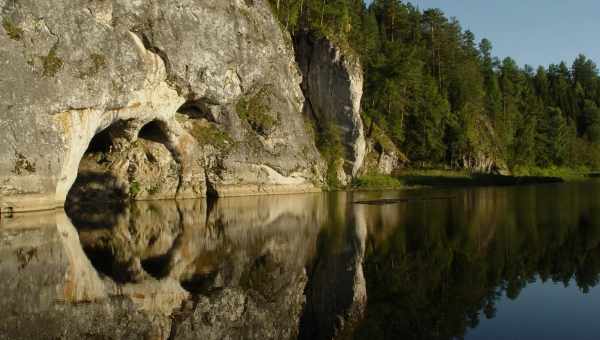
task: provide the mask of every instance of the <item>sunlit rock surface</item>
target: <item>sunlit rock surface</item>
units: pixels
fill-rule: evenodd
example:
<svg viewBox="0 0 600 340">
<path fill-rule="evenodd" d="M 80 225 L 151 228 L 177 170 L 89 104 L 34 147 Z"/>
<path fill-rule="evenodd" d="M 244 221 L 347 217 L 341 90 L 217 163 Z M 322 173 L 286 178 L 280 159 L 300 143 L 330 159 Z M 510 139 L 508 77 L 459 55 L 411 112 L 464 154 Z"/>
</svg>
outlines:
<svg viewBox="0 0 600 340">
<path fill-rule="evenodd" d="M 296 34 L 295 39 L 296 57 L 303 76 L 302 89 L 306 98 L 305 109 L 309 115 L 315 118 L 319 129 L 326 130 L 340 138 L 344 148 L 343 162 L 338 172 L 338 180 L 345 185 L 357 174 L 363 165 L 366 152 L 366 143 L 361 115 L 361 101 L 363 93 L 363 73 L 362 66 L 357 56 L 349 51 L 345 51 L 326 38 L 317 38 L 306 32 Z"/>
<path fill-rule="evenodd" d="M 93 197 L 94 186 L 108 186 L 117 198 L 128 197 L 140 199 L 200 197 L 212 192 L 224 196 L 252 194 L 314 191 L 319 187 L 323 167 L 312 137 L 306 132 L 302 109 L 304 100 L 300 87 L 301 77 L 295 62 L 290 40 L 272 14 L 266 0 L 246 1 L 181 1 L 170 3 L 152 0 L 137 1 L 119 0 L 82 2 L 62 1 L 0 1 L 0 72 L 0 159 L 0 209 L 5 212 L 36 210 L 61 206 L 80 171 L 84 176 L 78 184 L 91 186 L 83 197 Z M 104 130 L 107 135 L 91 143 Z"/>
</svg>

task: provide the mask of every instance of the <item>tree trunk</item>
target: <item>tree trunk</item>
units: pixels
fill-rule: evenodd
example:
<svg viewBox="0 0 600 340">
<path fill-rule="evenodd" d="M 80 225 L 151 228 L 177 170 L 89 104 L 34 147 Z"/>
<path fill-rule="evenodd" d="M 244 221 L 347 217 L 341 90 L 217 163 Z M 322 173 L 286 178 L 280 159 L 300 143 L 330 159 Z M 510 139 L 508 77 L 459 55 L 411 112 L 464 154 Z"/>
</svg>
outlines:
<svg viewBox="0 0 600 340">
<path fill-rule="evenodd" d="M 326 0 L 322 0 L 322 7 L 320 23 L 321 27 L 323 25 L 324 15 L 325 8 L 326 2 Z"/>
</svg>

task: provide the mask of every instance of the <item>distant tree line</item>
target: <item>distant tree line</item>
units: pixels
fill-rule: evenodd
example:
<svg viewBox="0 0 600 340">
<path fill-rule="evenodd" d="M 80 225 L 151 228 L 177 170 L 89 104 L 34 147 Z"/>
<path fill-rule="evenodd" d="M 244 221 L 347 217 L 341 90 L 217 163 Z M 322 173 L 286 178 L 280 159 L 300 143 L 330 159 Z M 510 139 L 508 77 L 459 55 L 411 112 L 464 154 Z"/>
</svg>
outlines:
<svg viewBox="0 0 600 340">
<path fill-rule="evenodd" d="M 500 60 L 492 55 L 492 43 L 486 39 L 476 42 L 474 33 L 462 29 L 456 18 L 449 19 L 438 9 L 420 10 L 412 5 L 398 0 L 374 0 L 368 8 L 361 0 L 269 0 L 282 25 L 293 34 L 303 29 L 333 40 L 348 51 L 360 57 L 365 71 L 365 94 L 363 100 L 363 114 L 385 131 L 391 139 L 409 158 L 413 166 L 430 167 L 447 167 L 492 170 L 500 164 L 512 169 L 517 168 L 562 166 L 597 168 L 600 164 L 600 78 L 596 64 L 581 54 L 570 67 L 565 62 L 535 69 L 529 66 L 521 67 L 511 57 Z"/>
</svg>

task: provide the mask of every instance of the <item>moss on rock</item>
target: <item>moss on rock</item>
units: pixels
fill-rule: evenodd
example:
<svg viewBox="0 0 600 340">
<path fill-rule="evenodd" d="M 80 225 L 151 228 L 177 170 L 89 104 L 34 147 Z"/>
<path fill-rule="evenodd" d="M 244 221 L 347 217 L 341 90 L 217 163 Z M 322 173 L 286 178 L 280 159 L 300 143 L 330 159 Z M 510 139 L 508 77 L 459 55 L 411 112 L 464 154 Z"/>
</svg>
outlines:
<svg viewBox="0 0 600 340">
<path fill-rule="evenodd" d="M 239 100 L 236 106 L 236 110 L 240 118 L 248 122 L 254 131 L 262 135 L 268 135 L 271 130 L 277 123 L 278 119 L 273 117 L 273 115 L 270 111 L 269 99 L 270 95 L 270 91 L 268 87 L 264 87 L 254 95 L 244 97 Z"/>
<path fill-rule="evenodd" d="M 191 125 L 190 134 L 197 140 L 199 144 L 204 145 L 212 145 L 221 150 L 226 149 L 233 144 L 232 140 L 229 135 L 225 132 L 220 130 L 215 124 L 209 123 L 204 124 L 199 122 L 196 122 Z"/>
<path fill-rule="evenodd" d="M 90 66 L 85 70 L 80 72 L 79 77 L 81 79 L 94 76 L 98 74 L 103 68 L 106 68 L 107 64 L 106 57 L 100 54 L 99 54 L 94 53 L 90 55 L 91 66 Z"/>
<path fill-rule="evenodd" d="M 29 160 L 23 155 L 20 153 L 15 153 L 16 159 L 13 171 L 12 172 L 17 175 L 27 174 L 31 174 L 36 172 L 36 168 L 34 163 Z"/>
<path fill-rule="evenodd" d="M 22 40 L 24 32 L 21 28 L 16 25 L 9 17 L 5 17 L 2 21 L 2 25 L 8 36 L 12 39 L 18 41 Z"/>
<path fill-rule="evenodd" d="M 43 63 L 43 69 L 44 67 L 43 75 L 47 77 L 51 77 L 55 76 L 57 72 L 61 69 L 63 65 L 63 61 L 57 56 L 57 45 L 54 45 L 49 52 L 47 56 L 44 57 L 40 57 Z"/>
<path fill-rule="evenodd" d="M 129 190 L 129 194 L 130 198 L 134 199 L 141 191 L 141 187 L 139 182 L 135 181 L 133 181 L 130 185 Z"/>
</svg>

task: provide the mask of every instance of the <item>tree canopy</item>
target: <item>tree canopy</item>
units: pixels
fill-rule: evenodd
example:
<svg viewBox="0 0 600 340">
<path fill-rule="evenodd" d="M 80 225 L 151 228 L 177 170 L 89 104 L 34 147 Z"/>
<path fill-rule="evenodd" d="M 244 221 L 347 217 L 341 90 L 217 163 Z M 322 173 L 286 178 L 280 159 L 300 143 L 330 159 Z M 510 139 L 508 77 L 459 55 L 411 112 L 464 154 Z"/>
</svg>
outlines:
<svg viewBox="0 0 600 340">
<path fill-rule="evenodd" d="M 580 166 L 596 168 L 600 163 L 600 78 L 596 64 L 584 55 L 579 55 L 570 67 L 564 62 L 534 69 L 529 66 L 520 67 L 512 58 L 498 59 L 493 56 L 493 43 L 487 39 L 476 41 L 474 33 L 463 29 L 456 19 L 447 17 L 438 9 L 421 10 L 409 3 L 397 0 L 375 0 L 368 6 L 361 0 L 269 0 L 282 25 L 293 33 L 307 29 L 317 35 L 326 36 L 361 58 L 365 73 L 363 114 L 375 122 L 408 157 L 414 166 L 447 166 L 477 170 L 490 170 L 493 164 L 504 164 L 511 168 L 519 167 Z"/>
</svg>

